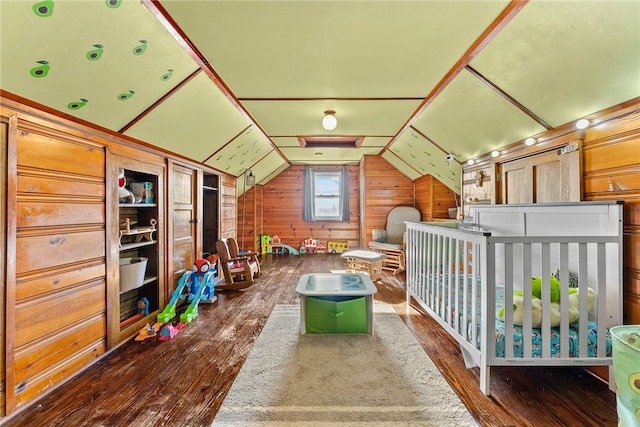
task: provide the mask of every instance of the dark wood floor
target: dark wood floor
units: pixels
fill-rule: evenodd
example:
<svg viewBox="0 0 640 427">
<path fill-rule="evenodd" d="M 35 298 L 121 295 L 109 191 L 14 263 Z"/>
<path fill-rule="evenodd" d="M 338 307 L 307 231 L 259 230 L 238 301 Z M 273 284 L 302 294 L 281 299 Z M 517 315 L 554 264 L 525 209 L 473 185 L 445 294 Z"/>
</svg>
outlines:
<svg viewBox="0 0 640 427">
<path fill-rule="evenodd" d="M 4 420 L 6 426 L 206 426 L 212 422 L 226 394 L 275 304 L 298 304 L 295 285 L 302 274 L 344 268 L 343 260 L 337 255 L 269 255 L 261 259 L 264 274 L 255 285 L 245 291 L 218 293 L 218 301 L 211 305 L 201 305 L 199 317 L 170 341 L 128 342 L 71 380 Z M 498 367 L 492 369 L 491 383 L 492 397 L 484 396 L 478 389 L 479 370 L 465 368 L 457 345 L 430 317 L 405 304 L 403 278 L 385 274 L 377 284 L 376 299 L 393 305 L 413 333 L 481 426 L 617 426 L 615 396 L 606 385 L 578 368 L 540 368 Z"/>
</svg>

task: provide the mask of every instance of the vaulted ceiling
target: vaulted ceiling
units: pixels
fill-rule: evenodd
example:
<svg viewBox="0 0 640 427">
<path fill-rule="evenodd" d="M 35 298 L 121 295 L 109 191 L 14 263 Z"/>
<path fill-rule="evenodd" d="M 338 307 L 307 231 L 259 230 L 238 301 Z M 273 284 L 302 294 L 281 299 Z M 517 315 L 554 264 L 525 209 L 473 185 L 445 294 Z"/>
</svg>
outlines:
<svg viewBox="0 0 640 427">
<path fill-rule="evenodd" d="M 411 180 L 430 173 L 459 194 L 461 163 L 640 96 L 640 1 L 306 1 L 70 0 L 1 1 L 0 89 L 239 177 L 249 168 L 262 185 L 291 165 L 356 164 L 364 154 L 380 154 Z M 303 146 L 302 137 L 343 136 L 359 138 L 354 148 Z M 320 126 L 325 110 L 335 110 L 338 126 L 331 132 Z M 448 153 L 455 154 L 455 161 L 445 160 Z"/>
</svg>

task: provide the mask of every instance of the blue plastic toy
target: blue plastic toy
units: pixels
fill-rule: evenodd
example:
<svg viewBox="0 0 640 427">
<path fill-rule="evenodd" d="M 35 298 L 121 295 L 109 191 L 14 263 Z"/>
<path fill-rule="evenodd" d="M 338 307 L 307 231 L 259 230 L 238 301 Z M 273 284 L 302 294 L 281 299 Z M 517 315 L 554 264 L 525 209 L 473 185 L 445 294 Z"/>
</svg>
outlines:
<svg viewBox="0 0 640 427">
<path fill-rule="evenodd" d="M 180 317 L 181 322 L 189 323 L 198 316 L 198 305 L 200 302 L 207 303 L 213 303 L 217 298 L 214 294 L 214 287 L 215 269 L 208 260 L 200 259 L 194 263 L 193 271 L 186 271 L 179 280 L 177 287 L 172 293 L 170 301 L 162 312 L 157 316 L 157 321 L 161 323 L 166 323 L 176 316 L 176 305 L 179 300 L 186 300 L 191 303 Z"/>
</svg>

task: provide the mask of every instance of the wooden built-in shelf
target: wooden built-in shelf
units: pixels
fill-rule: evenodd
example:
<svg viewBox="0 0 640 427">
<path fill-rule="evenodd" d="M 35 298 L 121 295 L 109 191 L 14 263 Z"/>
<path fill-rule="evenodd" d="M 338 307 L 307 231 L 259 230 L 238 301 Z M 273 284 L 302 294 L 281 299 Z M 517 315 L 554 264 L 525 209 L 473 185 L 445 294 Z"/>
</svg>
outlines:
<svg viewBox="0 0 640 427">
<path fill-rule="evenodd" d="M 133 249 L 151 245 L 155 244 L 158 242 L 155 240 L 151 241 L 137 242 L 132 243 L 122 244 L 120 245 L 120 249 L 121 251 L 125 251 Z"/>
<path fill-rule="evenodd" d="M 145 208 L 143 207 L 153 208 L 157 207 L 157 204 L 153 203 L 133 203 L 131 204 L 119 204 L 120 209 L 121 208 Z"/>
</svg>

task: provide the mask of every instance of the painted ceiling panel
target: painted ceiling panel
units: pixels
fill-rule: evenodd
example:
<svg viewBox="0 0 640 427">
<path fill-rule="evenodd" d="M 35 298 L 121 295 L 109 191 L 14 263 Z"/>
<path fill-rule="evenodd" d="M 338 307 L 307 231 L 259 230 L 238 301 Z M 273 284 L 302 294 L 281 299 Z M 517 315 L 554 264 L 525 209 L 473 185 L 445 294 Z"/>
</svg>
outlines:
<svg viewBox="0 0 640 427">
<path fill-rule="evenodd" d="M 506 100 L 469 72 L 464 69 L 425 110 L 411 125 L 440 147 L 446 147 L 447 151 L 454 153 L 460 162 L 544 131 L 543 127 L 512 104 Z"/>
<path fill-rule="evenodd" d="M 363 147 L 358 149 L 354 148 L 332 149 L 300 148 L 284 147 L 280 149 L 292 164 L 309 163 L 334 163 L 338 162 L 347 163 L 358 163 L 363 155 L 368 154 L 377 154 L 381 151 L 379 147 Z"/>
<path fill-rule="evenodd" d="M 386 160 L 398 170 L 410 179 L 415 180 L 421 177 L 421 174 L 411 167 L 396 155 L 390 151 L 385 151 L 381 156 Z"/>
<path fill-rule="evenodd" d="M 220 91 L 214 83 L 204 73 L 200 73 L 128 130 L 125 134 L 202 162 L 239 134 L 249 127 L 249 122 L 231 103 Z"/>
<path fill-rule="evenodd" d="M 369 135 L 376 136 L 393 136 L 420 104 L 421 100 L 385 100 L 377 101 L 355 100 L 347 100 L 265 101 L 244 101 L 243 103 L 251 112 L 253 117 L 270 136 L 296 136 L 329 135 L 333 134 L 359 136 Z M 335 110 L 338 123 L 335 130 L 329 132 L 324 130 L 321 123 L 326 110 Z"/>
<path fill-rule="evenodd" d="M 168 92 L 183 79 L 197 69 L 197 65 L 139 1 L 123 1 L 116 7 L 108 7 L 105 1 L 52 1 L 46 2 L 24 1 L 2 1 L 0 6 L 2 59 L 0 69 L 2 89 L 35 101 L 52 108 L 113 130 L 119 130 Z M 36 3 L 43 3 L 40 10 L 32 8 Z"/>
<path fill-rule="evenodd" d="M 428 173 L 450 185 L 448 164 L 429 161 L 453 151 L 460 162 L 543 132 L 545 127 L 522 111 L 526 108 L 554 127 L 640 96 L 640 1 L 630 1 L 456 1 L 310 1 L 125 0 L 121 2 L 54 0 L 0 1 L 0 89 L 114 131 L 126 129 L 126 134 L 163 149 L 239 176 L 247 166 L 268 179 L 292 164 L 356 164 L 363 154 L 380 154 L 411 180 Z M 312 150 L 300 148 L 297 136 L 364 136 L 360 149 L 321 148 Z M 320 126 L 324 110 L 336 110 L 337 129 L 327 132 Z M 460 73 L 453 67 L 468 62 L 485 80 L 466 70 Z M 490 88 L 491 83 L 524 107 L 518 108 Z M 433 93 L 422 113 L 414 117 L 427 96 Z M 421 152 L 409 145 L 419 135 Z M 445 76 L 456 77 L 439 87 Z"/>
<path fill-rule="evenodd" d="M 362 146 L 371 147 L 383 147 L 387 145 L 391 140 L 391 138 L 389 137 L 375 137 L 371 136 L 369 137 L 365 137 L 362 143 Z"/>
<path fill-rule="evenodd" d="M 405 133 L 392 144 L 390 150 L 403 160 L 422 175 L 431 175 L 437 179 L 457 193 L 460 193 L 461 187 L 461 165 L 456 161 L 450 162 L 446 160 L 446 155 L 441 148 L 436 146 L 414 130 L 411 129 Z"/>
<path fill-rule="evenodd" d="M 274 144 L 279 147 L 300 147 L 300 143 L 297 137 L 292 136 L 290 137 L 271 137 L 271 139 Z"/>
<path fill-rule="evenodd" d="M 640 1 L 575 1 L 559 2 L 534 1 L 529 3 L 513 20 L 471 63 L 474 68 L 552 126 L 561 125 L 620 103 L 640 95 Z"/>
<path fill-rule="evenodd" d="M 163 4 L 178 24 L 189 36 L 238 98 L 339 97 L 424 97 L 507 5 L 509 1 L 430 1 L 424 2 L 374 1 L 298 1 L 276 2 L 254 1 L 164 1 Z"/>
<path fill-rule="evenodd" d="M 271 144 L 255 126 L 251 126 L 229 144 L 218 151 L 209 159 L 205 163 L 222 171 L 238 176 L 244 172 L 247 168 L 252 168 L 260 159 L 264 157 L 270 152 L 274 150 Z"/>
</svg>

